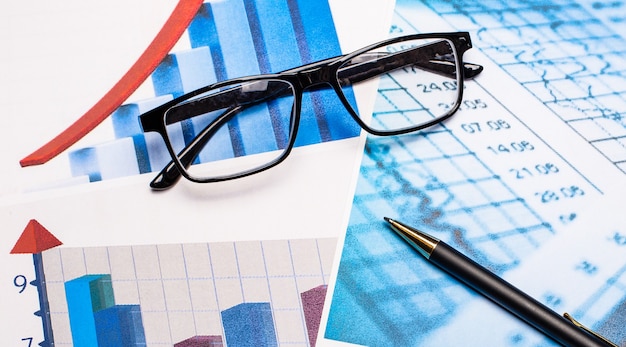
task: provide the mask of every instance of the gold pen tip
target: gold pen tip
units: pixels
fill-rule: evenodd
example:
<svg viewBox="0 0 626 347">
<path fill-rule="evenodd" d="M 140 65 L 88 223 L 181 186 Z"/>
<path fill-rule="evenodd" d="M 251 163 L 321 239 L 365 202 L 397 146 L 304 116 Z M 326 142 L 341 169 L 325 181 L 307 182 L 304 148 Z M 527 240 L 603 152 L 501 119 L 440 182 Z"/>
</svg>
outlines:
<svg viewBox="0 0 626 347">
<path fill-rule="evenodd" d="M 439 239 L 403 224 L 388 217 L 384 217 L 384 220 L 388 222 L 391 226 L 391 228 L 420 253 L 427 258 L 429 258 L 437 244 L 439 243 Z"/>
<path fill-rule="evenodd" d="M 389 223 L 392 229 L 393 229 L 398 232 L 399 231 L 398 228 L 405 228 L 406 226 L 399 222 L 391 218 L 387 217 L 383 217 L 385 221 Z"/>
<path fill-rule="evenodd" d="M 383 218 L 394 230 L 399 231 L 399 229 L 404 229 L 409 227 L 405 225 L 400 222 L 389 217 L 383 217 Z"/>
</svg>

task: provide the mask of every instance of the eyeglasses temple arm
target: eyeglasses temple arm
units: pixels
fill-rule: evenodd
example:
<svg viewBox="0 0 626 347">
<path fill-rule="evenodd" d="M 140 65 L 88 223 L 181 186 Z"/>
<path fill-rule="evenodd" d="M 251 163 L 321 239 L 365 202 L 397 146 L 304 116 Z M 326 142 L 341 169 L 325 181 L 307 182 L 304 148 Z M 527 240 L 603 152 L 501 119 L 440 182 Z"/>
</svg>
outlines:
<svg viewBox="0 0 626 347">
<path fill-rule="evenodd" d="M 380 57 L 376 60 L 369 60 L 365 62 L 351 65 L 340 69 L 338 73 L 340 79 L 348 79 L 353 83 L 363 81 L 380 74 L 388 72 L 400 67 L 414 65 L 426 70 L 444 75 L 451 78 L 455 78 L 455 62 L 439 52 L 449 50 L 449 45 L 441 41 L 398 53 L 370 53 Z M 202 114 L 217 110 L 226 108 L 234 104 L 245 104 L 251 102 L 257 102 L 262 99 L 266 99 L 268 95 L 275 95 L 288 89 L 281 83 L 271 83 L 271 81 L 262 81 L 256 83 L 268 83 L 267 87 L 258 92 L 243 92 L 237 88 L 217 93 L 203 98 L 193 99 L 176 107 L 180 112 L 173 113 L 172 110 L 168 111 L 168 124 L 178 122 Z M 464 63 L 464 78 L 471 78 L 479 74 L 484 69 L 480 65 L 469 63 Z M 304 68 L 302 67 L 288 71 L 295 71 Z M 309 65 L 304 66 L 309 69 Z"/>
<path fill-rule="evenodd" d="M 455 78 L 455 62 L 446 58 L 445 54 L 440 54 L 439 51 L 449 49 L 449 45 L 441 41 L 398 53 L 370 53 L 380 57 L 375 60 L 369 60 L 342 68 L 338 72 L 339 80 L 348 80 L 353 84 L 393 70 L 400 67 L 415 65 L 422 69 L 441 74 L 447 77 Z M 228 107 L 235 104 L 240 105 L 261 100 L 267 99 L 269 95 L 274 96 L 289 89 L 281 83 L 271 83 L 271 81 L 260 81 L 259 83 L 268 83 L 266 87 L 257 92 L 243 92 L 238 88 L 223 91 L 212 95 L 191 100 L 168 111 L 167 124 L 178 122 L 199 115 Z M 471 78 L 479 74 L 484 69 L 480 65 L 469 63 L 464 63 L 464 78 Z"/>
<path fill-rule="evenodd" d="M 228 108 L 234 105 L 253 105 L 268 99 L 288 93 L 290 93 L 290 88 L 283 83 L 268 81 L 259 81 L 245 82 L 251 85 L 255 83 L 264 84 L 268 84 L 262 90 L 254 91 L 243 91 L 239 88 L 234 88 L 188 101 L 170 108 L 167 112 L 166 125 L 179 122 L 190 118 L 211 112 Z"/>
<path fill-rule="evenodd" d="M 445 50 L 449 50 L 449 45 L 444 40 L 397 53 L 377 52 L 369 53 L 376 58 L 366 60 L 362 63 L 357 63 L 341 68 L 338 73 L 338 78 L 349 84 L 357 83 L 398 68 L 414 65 L 422 69 L 443 75 L 444 77 L 456 78 L 456 65 L 454 60 L 449 58 L 449 52 L 447 55 Z M 477 64 L 469 63 L 463 63 L 464 78 L 472 78 L 482 72 L 483 67 Z"/>
<path fill-rule="evenodd" d="M 178 153 L 179 160 L 182 165 L 188 168 L 205 145 L 222 126 L 225 123 L 234 117 L 237 113 L 241 111 L 242 106 L 237 106 L 228 110 L 219 117 L 210 123 L 187 145 Z M 151 188 L 158 190 L 165 190 L 173 186 L 182 176 L 178 168 L 172 159 L 157 175 L 150 183 Z"/>
<path fill-rule="evenodd" d="M 205 145 L 221 127 L 243 109 L 282 95 L 291 93 L 290 88 L 281 83 L 271 83 L 271 81 L 261 81 L 268 83 L 264 92 L 254 93 L 244 93 L 239 90 L 231 90 L 213 95 L 184 104 L 171 109 L 168 113 L 168 124 L 184 120 L 199 115 L 225 108 L 228 105 L 232 106 L 210 123 L 187 145 L 178 154 L 179 161 L 184 167 L 189 167 L 195 158 Z M 150 184 L 151 187 L 156 190 L 164 190 L 170 188 L 180 179 L 181 175 L 173 160 L 163 168 Z"/>
</svg>

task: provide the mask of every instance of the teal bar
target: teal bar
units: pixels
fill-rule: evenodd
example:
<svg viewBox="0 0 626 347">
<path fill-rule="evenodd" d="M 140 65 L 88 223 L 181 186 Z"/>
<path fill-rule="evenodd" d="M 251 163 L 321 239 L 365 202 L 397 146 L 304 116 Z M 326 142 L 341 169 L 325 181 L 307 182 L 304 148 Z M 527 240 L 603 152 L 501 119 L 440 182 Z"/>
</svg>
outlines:
<svg viewBox="0 0 626 347">
<path fill-rule="evenodd" d="M 86 275 L 67 282 L 65 284 L 65 291 L 73 343 L 74 347 L 91 347 L 98 346 L 98 342 L 94 314 L 94 312 L 110 307 L 114 305 L 114 300 L 111 279 L 110 275 Z"/>
</svg>

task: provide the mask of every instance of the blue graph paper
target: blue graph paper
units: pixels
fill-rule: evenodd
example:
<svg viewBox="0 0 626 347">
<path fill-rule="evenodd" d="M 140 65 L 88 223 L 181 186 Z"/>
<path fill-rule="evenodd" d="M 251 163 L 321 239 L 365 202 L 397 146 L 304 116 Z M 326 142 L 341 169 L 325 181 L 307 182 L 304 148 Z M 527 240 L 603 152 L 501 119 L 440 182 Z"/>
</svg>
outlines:
<svg viewBox="0 0 626 347">
<path fill-rule="evenodd" d="M 626 265 L 624 265 L 606 281 L 605 285 L 586 302 L 574 314 L 588 321 L 595 315 L 595 308 L 599 307 L 603 308 L 609 305 L 613 306 L 608 310 L 608 314 L 604 315 L 600 321 L 592 326 L 593 331 L 598 331 L 609 340 L 618 342 L 623 344 L 626 340 L 626 331 L 623 329 L 626 324 Z M 611 305 L 617 302 L 617 305 Z"/>
<path fill-rule="evenodd" d="M 371 346 L 408 346 L 425 344 L 430 334 L 446 325 L 473 295 L 423 260 L 388 228 L 382 218 L 388 216 L 411 224 L 444 240 L 498 274 L 514 268 L 544 240 L 553 233 L 553 228 L 490 167 L 444 124 L 415 135 L 396 138 L 368 138 L 338 272 L 325 334 L 326 338 Z M 587 140 L 618 167 L 623 128 L 619 124 L 623 100 L 622 87 L 607 88 L 607 80 L 616 83 L 622 78 L 618 66 L 625 66 L 615 45 L 624 40 L 588 14 L 582 7 L 571 2 L 454 2 L 430 1 L 426 4 L 458 30 L 470 30 L 474 44 L 582 136 L 588 131 L 601 134 Z M 403 19 L 402 31 L 409 34 L 412 21 L 420 20 L 419 13 L 402 13 L 411 7 L 410 1 L 397 1 L 397 16 Z M 402 114 L 402 102 L 391 100 L 392 105 Z M 408 93 L 407 88 L 398 85 L 398 91 Z M 476 87 L 469 82 L 468 91 Z"/>
<path fill-rule="evenodd" d="M 475 45 L 512 77 L 549 108 L 557 116 L 619 168 L 626 172 L 626 82 L 626 40 L 615 30 L 618 26 L 609 27 L 591 13 L 579 1 L 489 1 L 485 2 L 461 1 L 448 2 L 426 0 L 426 4 L 456 29 L 469 31 L 473 34 Z M 609 3 L 614 9 L 618 23 L 624 3 L 617 1 Z M 591 6 L 600 9 L 604 6 L 602 1 L 595 1 Z"/>
<path fill-rule="evenodd" d="M 448 131 L 444 127 L 415 136 L 421 145 L 384 139 L 369 140 L 366 145 L 366 154 L 361 169 L 349 227 L 346 234 L 326 332 L 327 338 L 374 346 L 396 345 L 401 346 L 415 345 L 430 331 L 445 324 L 461 303 L 472 295 L 439 271 L 420 260 L 404 241 L 394 236 L 381 219 L 385 216 L 392 216 L 452 242 L 456 247 L 496 272 L 501 273 L 517 265 L 524 253 L 529 253 L 551 229 L 521 199 L 517 199 L 514 194 Z M 419 147 L 430 147 L 433 151 L 427 159 Z"/>
</svg>

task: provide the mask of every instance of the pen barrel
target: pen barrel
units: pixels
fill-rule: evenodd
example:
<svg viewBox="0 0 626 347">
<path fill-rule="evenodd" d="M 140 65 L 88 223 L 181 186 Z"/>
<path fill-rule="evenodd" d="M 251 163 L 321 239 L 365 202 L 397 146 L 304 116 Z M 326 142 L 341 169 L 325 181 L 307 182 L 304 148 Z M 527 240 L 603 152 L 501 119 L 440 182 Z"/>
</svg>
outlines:
<svg viewBox="0 0 626 347">
<path fill-rule="evenodd" d="M 440 241 L 431 254 L 429 260 L 454 277 L 476 291 L 559 343 L 566 346 L 608 347 L 605 342 L 577 327 L 569 321 L 549 308 L 518 289 L 480 265 L 444 243 Z"/>
</svg>

